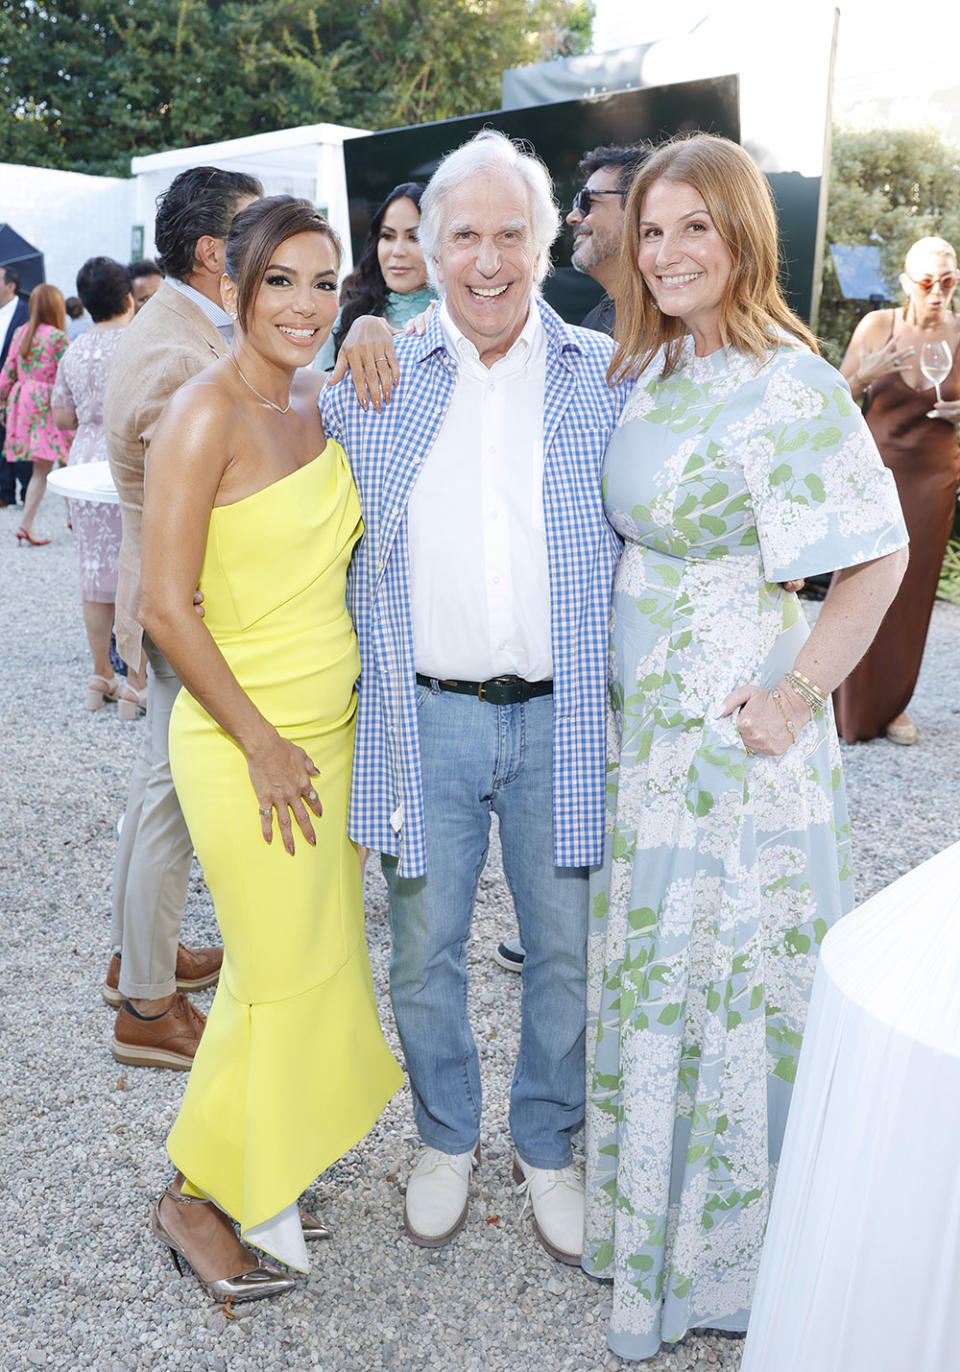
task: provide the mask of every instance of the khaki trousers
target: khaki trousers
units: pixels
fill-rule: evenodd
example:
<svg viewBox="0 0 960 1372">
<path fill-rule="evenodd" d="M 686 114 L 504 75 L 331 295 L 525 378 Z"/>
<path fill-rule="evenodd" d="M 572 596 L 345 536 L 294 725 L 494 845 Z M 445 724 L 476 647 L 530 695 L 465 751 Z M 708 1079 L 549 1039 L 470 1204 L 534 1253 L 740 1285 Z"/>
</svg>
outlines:
<svg viewBox="0 0 960 1372">
<path fill-rule="evenodd" d="M 147 657 L 148 704 L 143 745 L 133 771 L 114 867 L 112 910 L 112 947 L 122 953 L 119 988 L 125 998 L 158 999 L 174 992 L 177 950 L 192 856 L 192 844 L 173 785 L 168 756 L 168 734 L 170 715 L 181 684 L 161 652 L 145 634 L 144 646 Z"/>
</svg>

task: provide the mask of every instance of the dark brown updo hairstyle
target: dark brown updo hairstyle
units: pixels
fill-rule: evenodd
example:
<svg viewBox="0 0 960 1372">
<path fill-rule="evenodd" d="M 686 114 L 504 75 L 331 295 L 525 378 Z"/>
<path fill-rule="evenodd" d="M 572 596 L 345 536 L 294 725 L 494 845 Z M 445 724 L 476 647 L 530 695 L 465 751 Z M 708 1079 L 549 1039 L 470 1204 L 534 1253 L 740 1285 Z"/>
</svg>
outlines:
<svg viewBox="0 0 960 1372">
<path fill-rule="evenodd" d="M 275 250 L 281 243 L 298 234 L 312 232 L 327 238 L 334 247 L 337 269 L 340 263 L 342 248 L 338 235 L 310 201 L 285 195 L 279 195 L 258 200 L 235 216 L 226 240 L 225 259 L 225 274 L 234 282 L 237 292 L 237 316 L 241 327 L 245 328 L 249 312 Z"/>
</svg>

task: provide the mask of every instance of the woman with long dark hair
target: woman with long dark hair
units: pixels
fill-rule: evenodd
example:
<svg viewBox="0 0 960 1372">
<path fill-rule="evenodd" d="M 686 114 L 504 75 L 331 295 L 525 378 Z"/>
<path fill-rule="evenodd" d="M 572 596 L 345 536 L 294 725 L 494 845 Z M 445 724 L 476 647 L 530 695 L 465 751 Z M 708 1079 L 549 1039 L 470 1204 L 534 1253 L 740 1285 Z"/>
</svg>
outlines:
<svg viewBox="0 0 960 1372">
<path fill-rule="evenodd" d="M 317 368 L 328 368 L 333 366 L 342 343 L 354 321 L 364 315 L 382 317 L 397 331 L 426 308 L 434 297 L 427 281 L 426 265 L 419 245 L 420 201 L 424 188 L 421 183 L 409 182 L 395 186 L 373 215 L 366 243 L 358 264 L 341 285 L 341 309 L 333 328 L 330 341 L 318 355 Z"/>
<path fill-rule="evenodd" d="M 325 437 L 317 405 L 322 378 L 308 368 L 335 318 L 340 244 L 329 225 L 308 201 L 279 196 L 258 201 L 235 216 L 226 244 L 223 302 L 237 320 L 230 351 L 180 388 L 164 410 L 151 443 L 143 519 L 142 624 L 183 683 L 170 720 L 170 766 L 185 819 L 210 890 L 224 942 L 224 967 L 167 1150 L 179 1173 L 154 1206 L 152 1228 L 177 1261 L 185 1258 L 211 1297 L 244 1301 L 281 1293 L 294 1282 L 236 1238 L 232 1218 L 246 1241 L 302 1271 L 309 1269 L 304 1240 L 328 1237 L 323 1224 L 298 1209 L 298 1197 L 315 1177 L 365 1135 L 403 1078 L 380 1031 L 363 929 L 360 864 L 345 827 L 360 664 L 356 636 L 345 602 L 346 569 L 362 528 L 359 502 L 344 451 Z M 206 599 L 203 620 L 192 609 L 197 585 Z"/>
<path fill-rule="evenodd" d="M 47 477 L 55 462 L 67 460 L 72 434 L 55 427 L 51 410 L 51 395 L 59 363 L 69 344 L 66 328 L 65 300 L 61 291 L 53 285 L 40 284 L 31 291 L 29 320 L 14 333 L 0 380 L 0 407 L 6 406 L 6 435 L 4 455 L 8 462 L 31 460 L 33 467 L 25 498 L 23 521 L 16 531 L 17 542 L 41 546 L 49 543 L 50 539 L 34 537 L 33 522 L 46 489 Z"/>
</svg>

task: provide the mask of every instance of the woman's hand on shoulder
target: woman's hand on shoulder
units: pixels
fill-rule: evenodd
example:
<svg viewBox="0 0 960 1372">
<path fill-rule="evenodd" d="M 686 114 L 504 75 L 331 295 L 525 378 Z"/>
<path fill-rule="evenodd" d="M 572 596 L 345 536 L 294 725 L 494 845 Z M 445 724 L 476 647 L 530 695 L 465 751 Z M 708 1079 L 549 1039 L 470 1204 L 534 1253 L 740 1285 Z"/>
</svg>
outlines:
<svg viewBox="0 0 960 1372">
<path fill-rule="evenodd" d="M 295 849 L 292 816 L 307 842 L 315 846 L 316 838 L 309 811 L 319 818 L 322 814 L 322 807 L 313 779 L 321 774 L 312 760 L 302 748 L 283 738 L 269 725 L 256 744 L 247 746 L 246 753 L 249 773 L 258 804 L 263 839 L 268 843 L 272 842 L 275 815 L 285 850 L 293 856 Z"/>
<path fill-rule="evenodd" d="M 384 404 L 389 404 L 394 390 L 400 379 L 400 370 L 393 343 L 394 330 L 383 318 L 375 316 L 362 316 L 352 324 L 341 347 L 336 365 L 328 380 L 330 385 L 336 384 L 344 378 L 349 370 L 360 406 L 366 410 L 370 404 L 378 413 Z"/>
</svg>

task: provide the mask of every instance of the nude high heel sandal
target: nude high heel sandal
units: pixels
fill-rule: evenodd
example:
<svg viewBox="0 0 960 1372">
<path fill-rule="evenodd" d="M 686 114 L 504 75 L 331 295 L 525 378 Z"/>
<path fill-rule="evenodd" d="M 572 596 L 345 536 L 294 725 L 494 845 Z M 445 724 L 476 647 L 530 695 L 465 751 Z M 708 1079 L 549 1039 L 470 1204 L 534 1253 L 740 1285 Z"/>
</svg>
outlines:
<svg viewBox="0 0 960 1372">
<path fill-rule="evenodd" d="M 256 1259 L 258 1266 L 251 1271 L 234 1276 L 210 1280 L 200 1278 L 185 1250 L 166 1228 L 160 1215 L 160 1202 L 167 1197 L 179 1205 L 212 1205 L 210 1201 L 197 1197 L 185 1196 L 168 1186 L 151 1210 L 151 1230 L 168 1249 L 175 1268 L 183 1276 L 180 1257 L 190 1266 L 204 1291 L 214 1300 L 221 1303 L 231 1300 L 235 1302 L 263 1299 L 284 1293 L 296 1285 L 296 1279 L 250 1251 L 250 1257 Z"/>
<path fill-rule="evenodd" d="M 86 701 L 87 710 L 94 711 L 102 707 L 104 703 L 118 700 L 121 689 L 121 681 L 115 676 L 110 680 L 98 674 L 94 674 L 88 683 Z"/>
<path fill-rule="evenodd" d="M 147 706 L 147 687 L 139 691 L 126 681 L 121 684 L 118 699 L 118 716 L 121 720 L 129 722 L 136 719 L 138 715 L 146 712 Z"/>
</svg>

